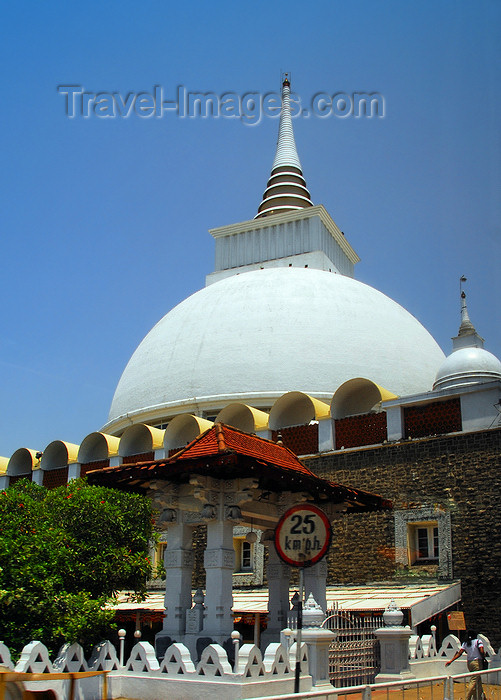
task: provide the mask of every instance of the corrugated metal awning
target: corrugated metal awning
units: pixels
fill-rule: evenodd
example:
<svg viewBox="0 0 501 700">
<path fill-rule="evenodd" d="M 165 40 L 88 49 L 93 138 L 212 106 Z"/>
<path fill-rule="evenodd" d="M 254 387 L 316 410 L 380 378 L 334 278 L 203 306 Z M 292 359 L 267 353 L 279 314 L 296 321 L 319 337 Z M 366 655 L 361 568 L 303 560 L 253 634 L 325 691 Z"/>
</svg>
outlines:
<svg viewBox="0 0 501 700">
<path fill-rule="evenodd" d="M 410 610 L 410 623 L 413 627 L 458 603 L 461 599 L 461 590 L 459 581 L 451 584 L 382 585 L 340 586 L 328 586 L 327 591 L 328 608 L 333 608 L 336 604 L 339 610 L 383 612 L 392 600 L 403 610 Z M 233 612 L 237 614 L 244 613 L 268 613 L 268 589 L 233 590 Z M 128 594 L 121 594 L 114 608 L 120 611 L 144 610 L 161 612 L 164 608 L 164 592 L 150 592 L 144 602 L 138 603 L 129 602 Z M 294 592 L 291 588 L 290 599 Z"/>
<path fill-rule="evenodd" d="M 383 611 L 393 599 L 399 608 L 411 611 L 410 624 L 413 627 L 447 609 L 461 600 L 461 588 L 459 582 L 446 584 L 421 584 L 396 586 L 392 585 L 338 586 L 327 588 L 327 599 L 328 607 L 334 607 L 335 602 L 340 610 L 362 611 Z"/>
</svg>

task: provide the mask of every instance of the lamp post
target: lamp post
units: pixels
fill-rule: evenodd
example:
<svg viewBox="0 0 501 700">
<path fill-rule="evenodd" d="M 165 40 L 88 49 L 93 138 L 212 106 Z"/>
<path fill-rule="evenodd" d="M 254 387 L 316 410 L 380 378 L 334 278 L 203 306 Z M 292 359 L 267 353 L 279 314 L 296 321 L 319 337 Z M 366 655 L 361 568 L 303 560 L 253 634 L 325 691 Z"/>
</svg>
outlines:
<svg viewBox="0 0 501 700">
<path fill-rule="evenodd" d="M 237 630 L 233 630 L 231 634 L 231 638 L 234 646 L 234 673 L 237 674 L 239 670 L 239 646 L 241 634 Z"/>
<path fill-rule="evenodd" d="M 125 641 L 126 631 L 125 629 L 119 629 L 118 631 L 119 643 L 119 662 L 121 667 L 125 666 L 124 665 L 124 645 Z"/>
</svg>

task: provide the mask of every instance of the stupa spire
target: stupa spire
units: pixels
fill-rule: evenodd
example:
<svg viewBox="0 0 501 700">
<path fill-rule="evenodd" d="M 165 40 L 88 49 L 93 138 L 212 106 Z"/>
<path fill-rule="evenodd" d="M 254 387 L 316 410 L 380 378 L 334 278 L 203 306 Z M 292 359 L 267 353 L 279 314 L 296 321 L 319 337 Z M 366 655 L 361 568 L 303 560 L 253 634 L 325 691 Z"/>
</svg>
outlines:
<svg viewBox="0 0 501 700">
<path fill-rule="evenodd" d="M 484 344 L 484 340 L 477 332 L 469 317 L 466 299 L 466 295 L 462 287 L 462 283 L 467 281 L 467 277 L 463 276 L 460 279 L 461 320 L 458 335 L 453 339 L 453 348 L 454 350 L 466 347 L 478 347 L 482 348 Z"/>
<path fill-rule="evenodd" d="M 276 152 L 270 177 L 255 219 L 273 214 L 301 209 L 313 206 L 302 171 L 297 151 L 293 132 L 290 103 L 290 82 L 288 74 L 285 73 L 282 85 L 282 103 Z"/>
<path fill-rule="evenodd" d="M 461 321 L 458 336 L 466 335 L 470 335 L 476 332 L 475 328 L 469 317 L 466 300 L 466 295 L 464 291 L 461 291 Z"/>
</svg>

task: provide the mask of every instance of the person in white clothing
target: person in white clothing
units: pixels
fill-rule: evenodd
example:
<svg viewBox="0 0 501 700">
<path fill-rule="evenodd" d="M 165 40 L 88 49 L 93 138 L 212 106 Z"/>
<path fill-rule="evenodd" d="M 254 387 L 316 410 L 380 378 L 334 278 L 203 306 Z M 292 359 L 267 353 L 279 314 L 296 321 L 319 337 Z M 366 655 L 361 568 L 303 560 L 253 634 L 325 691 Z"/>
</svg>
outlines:
<svg viewBox="0 0 501 700">
<path fill-rule="evenodd" d="M 469 671 L 478 671 L 483 669 L 483 661 L 485 657 L 485 651 L 482 641 L 477 636 L 476 632 L 468 629 L 465 641 L 451 659 L 445 663 L 446 668 L 448 666 L 465 652 L 467 655 L 467 665 Z M 475 700 L 482 700 L 483 692 L 481 676 L 479 675 L 471 678 L 468 688 L 466 700 L 471 700 L 475 694 Z"/>
</svg>

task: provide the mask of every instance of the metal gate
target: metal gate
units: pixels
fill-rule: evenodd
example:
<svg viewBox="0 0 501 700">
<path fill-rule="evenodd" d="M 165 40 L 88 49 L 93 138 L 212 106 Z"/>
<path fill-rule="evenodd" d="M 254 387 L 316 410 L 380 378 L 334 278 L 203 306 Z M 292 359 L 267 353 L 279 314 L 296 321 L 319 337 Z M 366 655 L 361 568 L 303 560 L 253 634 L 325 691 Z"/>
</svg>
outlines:
<svg viewBox="0 0 501 700">
<path fill-rule="evenodd" d="M 330 682 L 336 687 L 345 687 L 356 685 L 373 683 L 380 670 L 380 655 L 379 642 L 375 634 L 375 630 L 384 626 L 382 615 L 378 614 L 363 615 L 350 611 L 340 611 L 336 604 L 333 609 L 327 611 L 327 616 L 322 625 L 336 634 L 335 639 L 331 642 L 329 652 L 329 664 Z"/>
</svg>

